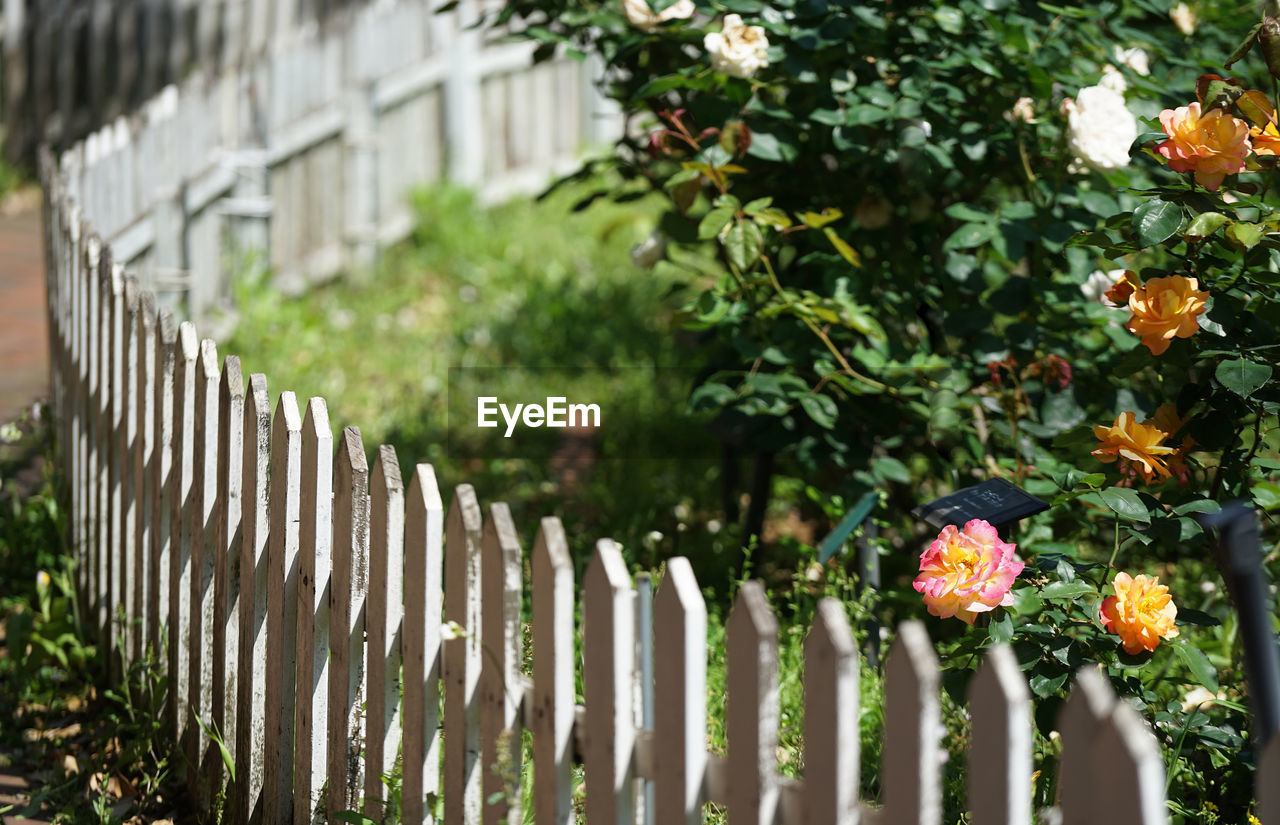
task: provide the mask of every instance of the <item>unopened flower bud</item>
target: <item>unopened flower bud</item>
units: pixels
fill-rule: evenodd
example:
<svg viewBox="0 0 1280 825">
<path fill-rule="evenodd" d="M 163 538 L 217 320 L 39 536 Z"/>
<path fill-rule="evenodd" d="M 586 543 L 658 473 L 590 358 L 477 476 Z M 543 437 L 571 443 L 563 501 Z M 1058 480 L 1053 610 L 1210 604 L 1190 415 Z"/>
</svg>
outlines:
<svg viewBox="0 0 1280 825">
<path fill-rule="evenodd" d="M 1258 39 L 1267 67 L 1273 78 L 1280 79 L 1280 19 L 1273 16 L 1267 16 L 1263 20 Z"/>
</svg>

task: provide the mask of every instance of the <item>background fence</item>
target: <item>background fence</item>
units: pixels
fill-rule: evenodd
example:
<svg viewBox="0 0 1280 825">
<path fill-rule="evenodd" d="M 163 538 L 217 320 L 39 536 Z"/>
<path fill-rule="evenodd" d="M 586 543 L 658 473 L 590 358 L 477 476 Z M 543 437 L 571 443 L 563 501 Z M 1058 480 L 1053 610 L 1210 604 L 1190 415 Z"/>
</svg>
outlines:
<svg viewBox="0 0 1280 825">
<path fill-rule="evenodd" d="M 448 511 L 429 464 L 403 474 L 394 448 L 380 446 L 368 464 L 358 428 L 344 427 L 335 439 L 324 400 L 280 392 L 273 407 L 264 375 L 242 376 L 238 359 L 175 318 L 127 269 L 77 204 L 70 182 L 47 152 L 40 164 L 45 194 L 54 398 L 82 603 L 106 640 L 118 615 L 127 629 L 110 649 L 112 679 L 146 652 L 161 652 L 169 683 L 166 725 L 187 760 L 190 786 L 206 802 L 229 780 L 197 717 L 221 730 L 237 769 L 228 791 L 232 822 L 303 823 L 354 808 L 380 820 L 388 799 L 382 775 L 401 765 L 403 822 L 431 821 L 440 799 L 444 823 L 496 823 L 521 818 L 522 729 L 532 732 L 532 808 L 539 823 L 701 822 L 707 801 L 725 805 L 730 824 L 868 823 L 939 825 L 942 801 L 938 663 L 921 623 L 902 624 L 886 664 L 882 791 L 876 807 L 859 800 L 859 657 L 841 604 L 822 602 L 806 644 L 804 779 L 778 775 L 779 690 L 777 623 L 757 582 L 742 586 L 727 625 L 727 755 L 706 751 L 707 611 L 687 561 L 671 558 L 652 606 L 653 668 L 639 660 L 637 604 L 631 579 L 616 544 L 601 539 L 581 583 L 581 651 L 576 649 L 574 570 L 560 522 L 544 518 L 524 575 L 525 557 L 506 504 L 483 507 L 468 484 L 453 490 Z M 1161 749 L 1141 718 L 1096 671 L 1082 671 L 1061 716 L 1060 821 L 1068 825 L 1153 825 L 1167 822 Z M 1028 690 L 1012 652 L 1002 645 L 993 651 L 970 684 L 969 808 L 973 825 L 1028 823 L 1032 815 L 1032 720 Z M 1277 736 L 1261 761 L 1257 784 L 1263 825 L 1280 825 L 1280 740 Z M 532 672 L 524 670 L 522 599 L 531 587 Z M 652 673 L 653 724 L 641 713 L 642 675 Z M 573 799 L 577 782 L 586 783 L 581 811 Z"/>
<path fill-rule="evenodd" d="M 575 167 L 583 145 L 607 143 L 619 133 L 621 120 L 593 87 L 594 66 L 561 57 L 530 69 L 533 44 L 498 42 L 468 27 L 481 11 L 477 0 L 464 0 L 455 11 L 438 15 L 436 0 L 337 2 L 262 0 L 64 1 L 29 6 L 24 0 L 5 0 L 7 127 L 17 140 L 26 124 L 48 128 L 54 136 L 86 134 L 60 156 L 67 186 L 121 264 L 165 306 L 196 319 L 229 302 L 231 278 L 254 263 L 268 266 L 280 285 L 291 289 L 338 271 L 366 269 L 380 247 L 405 237 L 413 223 L 406 195 L 414 188 L 443 178 L 478 189 L 489 200 L 544 186 L 554 174 Z"/>
</svg>

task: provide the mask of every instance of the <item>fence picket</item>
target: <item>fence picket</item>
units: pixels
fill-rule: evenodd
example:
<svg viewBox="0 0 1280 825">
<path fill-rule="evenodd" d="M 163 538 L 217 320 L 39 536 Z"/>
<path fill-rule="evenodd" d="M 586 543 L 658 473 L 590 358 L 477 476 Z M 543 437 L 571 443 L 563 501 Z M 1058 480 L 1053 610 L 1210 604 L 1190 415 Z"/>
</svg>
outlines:
<svg viewBox="0 0 1280 825">
<path fill-rule="evenodd" d="M 492 504 L 483 528 L 482 547 L 481 635 L 487 651 L 482 664 L 481 681 L 484 706 L 482 717 L 483 823 L 489 825 L 508 822 L 513 817 L 519 823 L 522 808 L 520 792 L 522 736 L 518 720 L 523 682 L 520 672 L 523 645 L 520 621 L 523 570 L 521 549 L 508 505 L 500 502 Z"/>
<path fill-rule="evenodd" d="M 381 445 L 378 451 L 370 478 L 369 563 L 368 567 L 366 673 L 368 692 L 366 699 L 364 815 L 375 820 L 381 820 L 386 796 L 383 776 L 393 772 L 399 741 L 399 706 L 400 633 L 403 605 L 404 491 L 398 462 L 393 446 Z"/>
<path fill-rule="evenodd" d="M 189 636 L 191 619 L 192 490 L 194 479 L 194 465 L 196 414 L 195 395 L 199 346 L 196 330 L 190 322 L 183 322 L 179 328 L 174 370 L 174 424 L 170 508 L 170 546 L 168 576 L 169 609 L 166 615 L 168 628 L 168 668 L 169 686 L 166 713 L 168 729 L 179 749 L 186 753 L 188 690 L 187 676 L 190 666 Z"/>
<path fill-rule="evenodd" d="M 857 648 L 844 608 L 838 600 L 825 597 L 819 604 L 805 644 L 804 690 L 805 694 L 805 821 L 809 823 L 830 823 L 834 825 L 856 825 L 858 818 L 858 796 L 860 771 L 859 700 L 859 664 Z"/>
<path fill-rule="evenodd" d="M 218 459 L 220 412 L 219 386 L 221 378 L 216 344 L 211 338 L 201 341 L 198 363 L 196 367 L 193 478 L 191 505 L 189 578 L 188 687 L 187 720 L 190 771 L 189 778 L 198 800 L 207 805 L 211 788 L 202 781 L 207 774 L 206 759 L 220 757 L 208 752 L 211 742 L 208 735 L 197 722 L 197 718 L 207 724 L 211 718 L 213 678 L 212 665 L 212 627 L 214 615 L 214 580 L 216 529 L 214 523 L 218 494 Z"/>
<path fill-rule="evenodd" d="M 776 767 L 777 730 L 779 715 L 777 621 L 768 604 L 762 584 L 753 580 L 742 584 L 726 625 L 727 686 L 728 690 L 726 711 L 729 779 L 728 822 L 732 825 L 772 825 L 780 797 Z"/>
<path fill-rule="evenodd" d="M 252 374 L 245 397 L 244 412 L 241 502 L 241 537 L 239 554 L 238 683 L 236 710 L 236 775 L 233 817 L 234 825 L 247 825 L 251 819 L 260 819 L 264 766 L 264 725 L 253 721 L 265 719 L 265 676 L 267 669 L 267 638 L 266 634 L 269 512 L 268 479 L 271 445 L 271 411 L 266 378 L 261 374 Z"/>
<path fill-rule="evenodd" d="M 971 718 L 972 741 L 967 765 L 968 785 L 968 807 L 973 825 L 1030 825 L 1032 809 L 1032 712 L 1029 691 L 1013 649 L 1001 643 L 991 650 L 970 682 L 968 696 Z"/>
<path fill-rule="evenodd" d="M 1126 702 L 1115 702 L 1109 715 L 1104 719 L 1090 751 L 1094 774 L 1091 792 L 1096 798 L 1101 810 L 1105 810 L 1107 819 L 1139 825 L 1167 825 L 1168 819 L 1165 791 L 1164 763 L 1159 746 L 1152 733 L 1136 710 Z"/>
<path fill-rule="evenodd" d="M 149 585 L 148 618 L 148 635 L 158 663 L 164 650 L 161 634 L 169 615 L 169 559 L 172 540 L 171 510 L 170 503 L 173 496 L 174 386 L 175 349 L 178 332 L 171 310 L 161 309 L 157 316 L 155 342 L 155 392 L 153 462 L 153 485 L 155 498 L 152 508 L 151 547 L 147 579 Z"/>
<path fill-rule="evenodd" d="M 212 664 L 211 720 L 228 751 L 232 764 L 237 764 L 236 747 L 237 727 L 236 706 L 239 677 L 238 661 L 241 518 L 241 493 L 243 480 L 245 393 L 239 357 L 229 354 L 224 361 L 218 392 L 219 438 L 217 464 L 218 497 L 214 522 L 214 538 L 212 546 L 214 577 L 214 607 L 210 653 Z M 221 759 L 210 761 L 209 787 L 217 787 L 222 771 Z"/>
<path fill-rule="evenodd" d="M 1255 779 L 1257 806 L 1257 815 L 1261 825 L 1280 825 L 1280 736 L 1273 733 L 1258 762 Z"/>
<path fill-rule="evenodd" d="M 133 495 L 135 552 L 131 577 L 133 584 L 132 614 L 135 622 L 134 634 L 138 656 L 146 655 L 154 640 L 149 622 L 151 593 L 154 584 L 150 575 L 153 537 L 153 515 L 159 489 L 160 471 L 152 466 L 158 461 L 155 449 L 157 396 L 156 374 L 157 318 L 153 293 L 140 289 L 135 279 L 134 288 L 138 295 L 138 308 L 135 327 L 135 377 L 133 384 L 136 406 L 133 445 Z"/>
<path fill-rule="evenodd" d="M 609 539 L 601 539 L 584 575 L 583 602 L 583 682 L 587 732 L 585 742 L 586 820 L 594 825 L 634 823 L 633 764 L 635 733 L 632 689 L 634 680 L 635 648 L 634 602 L 630 578 L 618 546 Z"/>
<path fill-rule="evenodd" d="M 103 547 L 107 557 L 108 601 L 109 607 L 107 622 L 113 643 L 118 639 L 123 643 L 119 653 L 126 667 L 131 660 L 128 624 L 116 629 L 113 621 L 122 613 L 127 619 L 127 562 L 130 552 L 123 516 L 122 482 L 123 476 L 123 457 L 127 450 L 122 429 L 124 413 L 124 363 L 126 344 L 124 337 L 126 311 L 123 280 L 123 269 L 112 261 L 110 247 L 104 247 L 101 258 L 103 302 L 102 389 L 103 424 L 101 430 L 105 472 L 102 496 Z"/>
<path fill-rule="evenodd" d="M 1092 825 L 1105 813 L 1096 806 L 1097 799 L 1093 785 L 1093 768 L 1090 760 L 1093 744 L 1103 721 L 1110 713 L 1115 700 L 1114 694 L 1098 668 L 1086 667 L 1077 672 L 1075 684 L 1059 715 L 1057 726 L 1061 739 L 1062 749 L 1057 787 L 1057 796 L 1062 816 L 1062 825 Z"/>
<path fill-rule="evenodd" d="M 363 782 L 360 743 L 363 739 L 361 706 L 364 701 L 364 676 L 365 593 L 368 564 L 368 468 L 359 429 L 347 426 L 343 432 L 335 458 L 332 562 L 330 614 L 331 627 L 330 640 L 327 807 L 331 823 L 333 813 L 354 808 Z"/>
<path fill-rule="evenodd" d="M 706 691 L 707 618 L 705 603 L 689 561 L 682 556 L 667 560 L 665 576 L 654 599 L 653 612 L 655 654 L 654 665 L 654 747 L 658 755 L 655 766 L 655 816 L 657 822 L 695 825 L 702 822 L 702 793 L 707 763 L 706 738 Z"/>
<path fill-rule="evenodd" d="M 573 566 L 563 528 L 558 518 L 542 518 L 531 556 L 532 588 L 533 678 L 534 825 L 573 825 L 572 789 L 574 704 L 575 682 L 574 615 L 575 588 Z"/>
<path fill-rule="evenodd" d="M 470 484 L 462 484 L 457 487 L 446 519 L 444 617 L 462 629 L 464 635 L 444 642 L 444 786 L 450 791 L 445 795 L 444 822 L 448 825 L 473 824 L 481 818 L 480 734 L 479 727 L 480 699 L 478 690 L 481 666 L 480 613 L 482 511 Z"/>
<path fill-rule="evenodd" d="M 428 464 L 418 464 L 408 491 L 405 533 L 405 574 L 403 652 L 404 683 L 403 704 L 404 736 L 403 740 L 402 821 L 414 825 L 435 819 L 426 808 L 426 797 L 439 793 L 439 698 L 442 591 L 444 508 L 433 468 Z"/>
<path fill-rule="evenodd" d="M 332 436 L 326 404 L 322 398 L 314 397 L 309 400 L 302 430 L 302 489 L 298 568 L 297 677 L 295 724 L 293 822 L 297 825 L 307 825 L 312 821 L 325 777 L 326 739 L 328 712 L 328 658 L 329 644 L 333 466 Z"/>
<path fill-rule="evenodd" d="M 266 657 L 264 734 L 263 825 L 281 825 L 292 817 L 292 766 L 296 664 L 297 589 L 301 480 L 301 440 L 302 422 L 294 392 L 286 390 L 280 394 L 271 430 L 266 636 Z"/>
<path fill-rule="evenodd" d="M 942 813 L 940 771 L 942 753 L 939 742 L 941 726 L 938 694 L 940 679 L 936 656 L 923 625 L 917 620 L 902 623 L 885 667 L 885 728 L 882 770 L 885 807 L 882 820 L 907 825 L 939 825 Z"/>
<path fill-rule="evenodd" d="M 136 453 L 138 449 L 139 381 L 140 360 L 138 327 L 141 309 L 137 284 L 133 277 L 122 277 L 120 305 L 121 313 L 118 324 L 120 368 L 116 388 L 119 411 L 115 441 L 116 449 L 114 464 L 118 488 L 113 506 L 118 521 L 123 583 L 120 596 L 128 624 L 124 630 L 127 661 L 134 662 L 141 657 L 141 619 L 138 609 L 140 603 L 139 548 L 143 546 L 138 539 L 138 504 L 136 496 Z"/>
</svg>

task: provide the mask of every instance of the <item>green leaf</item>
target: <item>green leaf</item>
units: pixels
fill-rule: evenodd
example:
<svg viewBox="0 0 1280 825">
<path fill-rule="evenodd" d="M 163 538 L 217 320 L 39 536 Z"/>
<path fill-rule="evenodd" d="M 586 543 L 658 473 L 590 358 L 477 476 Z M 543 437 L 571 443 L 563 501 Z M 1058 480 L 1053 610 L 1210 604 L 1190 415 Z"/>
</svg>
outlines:
<svg viewBox="0 0 1280 825">
<path fill-rule="evenodd" d="M 874 473 L 888 480 L 906 484 L 911 481 L 909 470 L 900 460 L 890 457 L 878 457 L 871 462 L 871 468 Z"/>
<path fill-rule="evenodd" d="M 1243 222 L 1238 222 L 1230 225 L 1225 232 L 1226 237 L 1239 247 L 1247 250 L 1253 248 L 1261 239 L 1266 232 L 1265 226 Z"/>
<path fill-rule="evenodd" d="M 986 223 L 969 223 L 958 228 L 947 240 L 944 244 L 944 249 L 949 250 L 974 248 L 993 240 L 998 233 L 998 229 L 994 224 Z"/>
<path fill-rule="evenodd" d="M 1136 208 L 1132 220 L 1132 229 L 1135 240 L 1142 247 L 1154 246 L 1168 239 L 1178 231 L 1183 219 L 1182 208 L 1178 205 L 1156 197 Z"/>
<path fill-rule="evenodd" d="M 1187 228 L 1183 236 L 1190 240 L 1198 240 L 1209 237 L 1229 221 L 1227 216 L 1217 212 L 1207 212 L 1198 215 Z"/>
<path fill-rule="evenodd" d="M 1211 692 L 1216 693 L 1219 688 L 1218 674 L 1216 669 L 1205 654 L 1193 645 L 1185 642 L 1173 644 L 1173 650 L 1180 660 L 1186 665 L 1197 682 Z"/>
<path fill-rule="evenodd" d="M 698 228 L 698 239 L 704 240 L 716 237 L 734 216 L 736 210 L 730 207 L 721 207 L 709 211 L 700 222 Z"/>
<path fill-rule="evenodd" d="M 1005 612 L 999 619 L 992 620 L 988 628 L 989 637 L 993 642 L 1000 643 L 1007 643 L 1011 641 L 1013 637 L 1014 630 L 1012 618 Z"/>
<path fill-rule="evenodd" d="M 834 400 L 830 396 L 819 394 L 807 394 L 799 398 L 800 405 L 812 420 L 821 427 L 825 429 L 833 429 L 838 415 L 838 409 Z"/>
<path fill-rule="evenodd" d="M 801 220 L 807 227 L 817 229 L 825 226 L 838 220 L 843 217 L 842 211 L 837 208 L 832 207 L 828 207 L 823 209 L 821 213 L 816 213 L 811 211 L 807 211 L 802 214 Z"/>
<path fill-rule="evenodd" d="M 1150 522 L 1150 514 L 1146 504 L 1142 500 L 1137 492 L 1130 488 L 1118 487 L 1111 487 L 1099 491 L 1100 497 L 1107 506 L 1120 516 L 1131 520 L 1146 523 Z"/>
<path fill-rule="evenodd" d="M 1060 599 L 1073 600 L 1085 595 L 1097 593 L 1095 587 L 1091 583 L 1077 581 L 1079 582 L 1054 582 L 1045 586 L 1041 592 L 1041 597 L 1046 600 L 1055 600 Z"/>
<path fill-rule="evenodd" d="M 1257 40 L 1262 24 L 1263 23 L 1259 22 L 1253 26 L 1246 36 L 1223 64 L 1224 68 L 1228 69 L 1235 63 L 1244 58 Z"/>
<path fill-rule="evenodd" d="M 738 220 L 729 230 L 724 240 L 724 244 L 729 261 L 740 270 L 746 270 L 758 260 L 763 243 L 763 239 L 758 227 L 753 221 L 745 220 Z"/>
<path fill-rule="evenodd" d="M 1221 621 L 1217 618 L 1207 613 L 1194 609 L 1179 607 L 1177 610 L 1177 615 L 1176 619 L 1177 623 L 1201 626 L 1217 626 L 1221 625 Z"/>
<path fill-rule="evenodd" d="M 1215 377 L 1222 386 L 1243 398 L 1247 398 L 1265 385 L 1272 375 L 1274 367 L 1242 358 L 1220 362 L 1215 371 Z"/>
<path fill-rule="evenodd" d="M 851 265 L 855 267 L 861 267 L 861 262 L 859 254 L 845 241 L 839 237 L 831 227 L 824 227 L 823 231 L 825 235 L 840 255 Z"/>
</svg>

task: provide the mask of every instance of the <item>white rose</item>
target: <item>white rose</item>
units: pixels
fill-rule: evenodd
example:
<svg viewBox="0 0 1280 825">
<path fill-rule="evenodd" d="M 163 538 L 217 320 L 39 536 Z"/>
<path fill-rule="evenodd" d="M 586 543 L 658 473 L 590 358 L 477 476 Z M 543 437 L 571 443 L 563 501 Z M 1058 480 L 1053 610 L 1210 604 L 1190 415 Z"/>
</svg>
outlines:
<svg viewBox="0 0 1280 825">
<path fill-rule="evenodd" d="M 646 32 L 652 32 L 662 23 L 670 20 L 681 19 L 687 19 L 693 16 L 695 9 L 694 3 L 690 0 L 680 0 L 660 12 L 655 13 L 645 0 L 622 0 L 623 10 L 626 18 L 630 24 Z"/>
<path fill-rule="evenodd" d="M 760 69 L 768 66 L 767 49 L 769 44 L 763 28 L 759 26 L 745 26 L 738 14 L 729 14 L 724 18 L 722 31 L 705 34 L 704 44 L 715 70 L 738 78 L 748 78 Z"/>
<path fill-rule="evenodd" d="M 1102 77 L 1098 85 L 1122 94 L 1127 90 L 1127 82 L 1117 68 L 1110 64 L 1108 64 L 1103 67 Z"/>
<path fill-rule="evenodd" d="M 1178 30 L 1183 34 L 1188 36 L 1193 35 L 1197 27 L 1197 20 L 1195 14 L 1185 2 L 1178 2 L 1170 11 L 1170 18 Z"/>
<path fill-rule="evenodd" d="M 643 242 L 632 248 L 631 255 L 634 264 L 638 267 L 644 269 L 652 268 L 659 261 L 663 259 L 668 242 L 666 236 L 659 232 L 654 232 Z"/>
<path fill-rule="evenodd" d="M 1150 72 L 1148 55 L 1143 49 L 1135 47 L 1126 49 L 1115 46 L 1113 50 L 1113 60 L 1128 67 L 1141 76 L 1148 76 Z"/>
<path fill-rule="evenodd" d="M 1105 294 L 1123 277 L 1125 270 L 1121 269 L 1117 269 L 1104 272 L 1100 270 L 1093 271 L 1086 282 L 1079 287 L 1088 300 L 1100 302 L 1106 306 L 1113 307 L 1117 306 L 1106 299 Z"/>
<path fill-rule="evenodd" d="M 1101 172 L 1115 171 L 1128 165 L 1130 146 L 1137 136 L 1137 121 L 1125 105 L 1123 97 L 1120 93 L 1102 86 L 1092 86 L 1081 90 L 1074 102 L 1066 107 L 1068 114 L 1068 147 L 1079 161 Z"/>
</svg>

